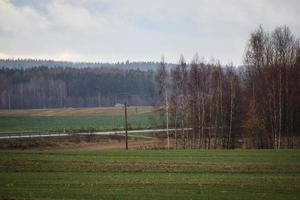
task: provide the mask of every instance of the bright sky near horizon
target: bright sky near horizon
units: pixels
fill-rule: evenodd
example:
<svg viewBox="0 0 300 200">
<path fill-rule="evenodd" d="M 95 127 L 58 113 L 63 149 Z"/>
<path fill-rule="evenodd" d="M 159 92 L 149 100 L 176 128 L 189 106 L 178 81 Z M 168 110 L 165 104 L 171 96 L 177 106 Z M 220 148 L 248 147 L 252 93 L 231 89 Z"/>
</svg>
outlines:
<svg viewBox="0 0 300 200">
<path fill-rule="evenodd" d="M 300 0 L 294 0 L 172 0 L 0 0 L 0 58 L 32 58 L 76 61 L 113 62 L 129 60 L 134 61 L 159 61 L 163 54 L 167 62 L 177 62 L 182 53 L 189 62 L 195 53 L 209 61 L 211 58 L 219 59 L 223 65 L 231 62 L 236 65 L 242 64 L 245 47 L 251 32 L 261 24 L 265 30 L 270 31 L 279 25 L 287 25 L 295 35 L 300 36 Z"/>
</svg>

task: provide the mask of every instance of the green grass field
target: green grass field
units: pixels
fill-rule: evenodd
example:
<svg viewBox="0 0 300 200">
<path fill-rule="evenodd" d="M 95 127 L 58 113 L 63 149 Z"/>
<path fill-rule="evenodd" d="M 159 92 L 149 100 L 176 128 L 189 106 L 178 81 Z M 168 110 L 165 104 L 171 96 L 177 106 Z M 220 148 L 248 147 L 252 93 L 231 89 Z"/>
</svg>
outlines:
<svg viewBox="0 0 300 200">
<path fill-rule="evenodd" d="M 139 150 L 89 151 L 71 150 L 0 150 L 0 199 L 153 199 L 252 199 L 285 199 L 300 199 L 300 150 L 266 150 L 262 151 L 254 150 L 240 150 L 230 151 L 212 150 L 208 151 L 192 150 L 165 151 Z"/>
<path fill-rule="evenodd" d="M 40 109 L 18 110 L 0 110 L 0 132 L 31 131 L 63 131 L 63 130 L 75 132 L 86 131 L 93 129 L 95 131 L 120 130 L 124 130 L 124 108 L 114 107 L 105 107 L 101 108 L 77 108 L 55 109 Z M 139 107 L 128 107 L 128 121 L 129 129 L 142 129 L 159 126 L 160 124 L 159 113 L 155 111 L 153 107 Z"/>
<path fill-rule="evenodd" d="M 123 130 L 124 124 L 124 116 L 119 115 L 113 116 L 114 115 L 110 116 L 54 116 L 46 117 L 48 116 L 32 117 L 0 117 L 0 132 L 23 131 L 63 131 L 64 129 L 67 131 L 86 131 L 90 129 L 95 129 L 96 131 L 113 130 Z M 146 113 L 144 114 L 133 114 L 128 116 L 129 128 L 135 129 L 139 129 L 148 128 L 155 125 L 158 120 L 158 115 L 154 113 Z"/>
</svg>

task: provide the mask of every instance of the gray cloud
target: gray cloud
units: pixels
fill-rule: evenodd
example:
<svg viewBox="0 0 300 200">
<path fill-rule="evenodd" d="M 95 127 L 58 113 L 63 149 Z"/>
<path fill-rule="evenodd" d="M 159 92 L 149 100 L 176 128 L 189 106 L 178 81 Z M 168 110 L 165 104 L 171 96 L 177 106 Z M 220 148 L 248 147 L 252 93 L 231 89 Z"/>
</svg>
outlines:
<svg viewBox="0 0 300 200">
<path fill-rule="evenodd" d="M 279 25 L 288 25 L 296 35 L 300 35 L 300 6 L 297 0 L 254 0 L 250 1 L 242 0 L 189 0 L 185 1 L 175 0 L 154 0 L 150 1 L 142 0 L 84 0 L 80 1 L 68 0 L 52 0 L 48 1 L 40 0 L 0 0 L 0 57 L 26 57 L 47 58 L 63 60 L 84 61 L 104 61 L 137 60 L 159 60 L 163 53 L 167 61 L 176 62 L 181 54 L 186 55 L 188 61 L 196 52 L 207 59 L 216 58 L 225 64 L 232 61 L 236 64 L 241 64 L 244 49 L 250 33 L 261 24 L 265 29 L 270 30 Z"/>
</svg>

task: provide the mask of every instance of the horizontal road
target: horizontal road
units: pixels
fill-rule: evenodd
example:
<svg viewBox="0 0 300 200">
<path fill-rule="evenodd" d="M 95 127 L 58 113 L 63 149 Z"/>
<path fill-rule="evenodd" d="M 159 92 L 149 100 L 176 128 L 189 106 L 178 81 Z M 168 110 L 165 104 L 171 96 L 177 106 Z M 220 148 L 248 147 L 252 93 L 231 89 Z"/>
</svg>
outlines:
<svg viewBox="0 0 300 200">
<path fill-rule="evenodd" d="M 65 136 L 84 135 L 124 135 L 126 131 L 103 131 L 105 132 L 101 132 L 85 133 L 74 133 L 54 132 L 16 132 L 4 133 L 0 133 L 0 139 L 9 139 L 24 138 L 28 138 L 47 137 L 58 137 Z M 145 136 L 131 135 L 129 134 L 140 133 L 148 133 L 165 132 L 168 130 L 166 129 L 147 129 L 143 130 L 128 130 L 128 136 L 131 137 L 138 137 L 149 138 Z M 191 128 L 186 128 L 183 130 L 191 130 Z M 169 129 L 169 131 L 175 131 L 175 129 Z M 182 129 L 176 129 L 179 131 Z"/>
</svg>

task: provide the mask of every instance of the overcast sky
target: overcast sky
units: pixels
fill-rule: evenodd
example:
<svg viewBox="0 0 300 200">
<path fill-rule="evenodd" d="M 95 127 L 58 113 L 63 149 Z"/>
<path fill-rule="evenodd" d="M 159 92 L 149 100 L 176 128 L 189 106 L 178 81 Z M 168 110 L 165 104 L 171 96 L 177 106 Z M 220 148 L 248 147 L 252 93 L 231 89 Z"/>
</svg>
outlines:
<svg viewBox="0 0 300 200">
<path fill-rule="evenodd" d="M 300 0 L 294 0 L 153 0 L 13 0 L 0 0 L 0 58 L 42 58 L 59 60 L 112 62 L 129 60 L 134 61 L 159 61 L 163 54 L 167 62 L 177 62 L 182 53 L 189 62 L 195 53 L 209 61 L 211 58 L 219 59 L 223 65 L 232 62 L 237 65 L 242 63 L 245 46 L 251 31 L 255 30 L 260 24 L 268 31 L 279 25 L 288 25 L 296 36 L 300 36 Z"/>
</svg>

